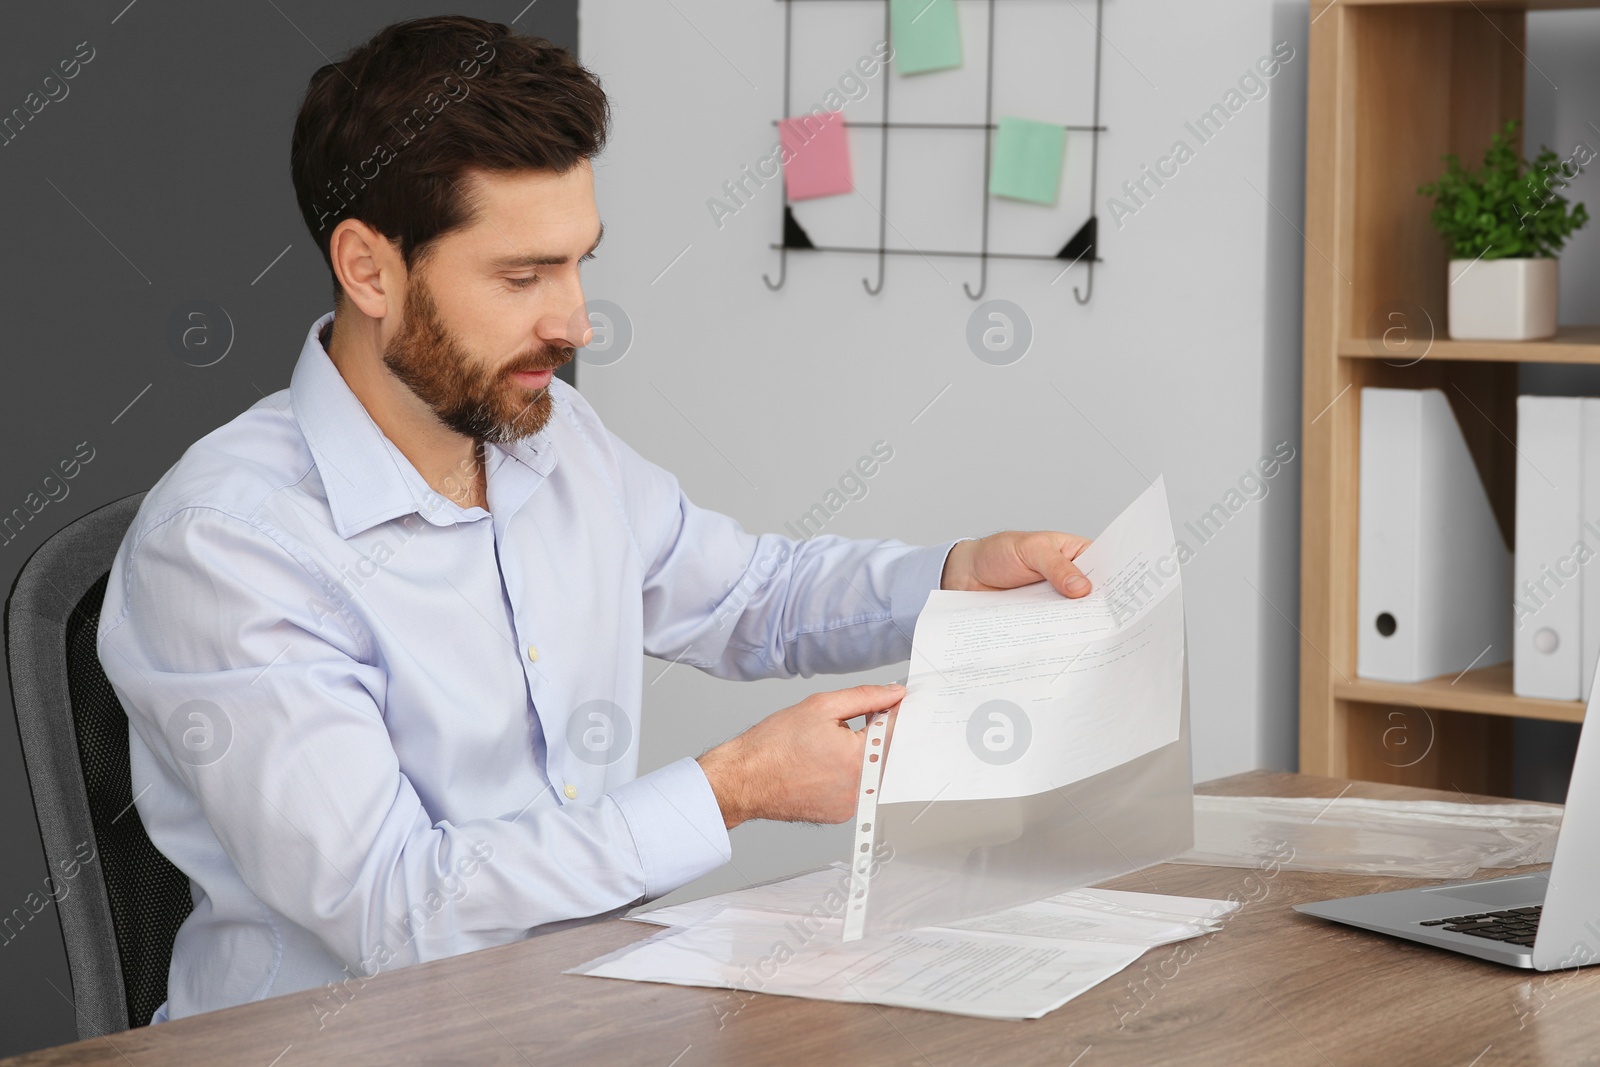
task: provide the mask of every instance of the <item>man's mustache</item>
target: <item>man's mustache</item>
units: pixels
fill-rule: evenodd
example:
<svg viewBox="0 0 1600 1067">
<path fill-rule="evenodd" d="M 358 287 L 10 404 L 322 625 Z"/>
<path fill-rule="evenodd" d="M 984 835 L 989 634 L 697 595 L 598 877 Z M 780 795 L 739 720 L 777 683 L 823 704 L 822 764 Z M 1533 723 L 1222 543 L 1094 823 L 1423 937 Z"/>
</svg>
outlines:
<svg viewBox="0 0 1600 1067">
<path fill-rule="evenodd" d="M 575 357 L 575 349 L 569 348 L 547 349 L 536 361 L 519 363 L 507 368 L 504 372 L 505 376 L 515 373 L 535 373 L 546 370 L 555 370 L 569 362 Z"/>
</svg>

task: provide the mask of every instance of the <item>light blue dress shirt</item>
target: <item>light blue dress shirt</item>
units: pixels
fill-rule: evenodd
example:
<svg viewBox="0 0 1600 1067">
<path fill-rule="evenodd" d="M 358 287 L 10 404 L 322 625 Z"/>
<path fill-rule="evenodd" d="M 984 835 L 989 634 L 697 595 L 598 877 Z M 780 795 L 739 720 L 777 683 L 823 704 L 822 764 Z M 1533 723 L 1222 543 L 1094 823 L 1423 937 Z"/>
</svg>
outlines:
<svg viewBox="0 0 1600 1067">
<path fill-rule="evenodd" d="M 508 445 L 485 445 L 489 510 L 460 507 L 432 490 L 351 393 L 323 346 L 331 312 L 310 329 L 289 384 L 195 443 L 149 492 L 114 561 L 98 636 L 100 660 L 128 715 L 135 805 L 153 843 L 190 878 L 195 907 L 176 935 L 163 1020 L 303 989 L 324 1020 L 350 997 L 345 990 L 379 970 L 509 942 L 549 924 L 604 914 L 676 888 L 728 861 L 732 852 L 717 802 L 698 763 L 689 757 L 637 775 L 642 652 L 734 680 L 858 671 L 908 659 L 914 623 L 954 541 L 919 548 L 899 541 L 748 534 L 734 519 L 693 505 L 669 472 L 648 461 L 605 428 L 585 398 L 558 378 L 550 385 L 555 414 L 541 433 Z"/>
</svg>

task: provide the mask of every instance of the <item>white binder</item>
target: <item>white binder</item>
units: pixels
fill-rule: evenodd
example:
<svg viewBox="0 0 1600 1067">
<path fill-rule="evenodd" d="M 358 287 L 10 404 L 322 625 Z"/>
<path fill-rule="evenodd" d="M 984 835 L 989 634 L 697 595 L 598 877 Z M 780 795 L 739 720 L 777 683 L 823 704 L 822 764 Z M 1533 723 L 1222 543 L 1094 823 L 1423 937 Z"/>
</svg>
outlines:
<svg viewBox="0 0 1600 1067">
<path fill-rule="evenodd" d="M 1362 389 L 1360 447 L 1357 674 L 1373 680 L 1413 682 L 1506 662 L 1512 658 L 1510 590 L 1511 560 L 1485 489 L 1446 396 L 1440 391 L 1367 387 Z"/>
<path fill-rule="evenodd" d="M 1600 531 L 1600 399 L 1584 398 L 1582 419 L 1580 527 L 1576 539 L 1592 549 L 1595 544 L 1594 535 Z M 1600 569 L 1584 566 L 1580 576 L 1580 626 L 1581 662 L 1578 678 L 1580 688 L 1577 698 L 1585 701 L 1589 699 L 1600 655 Z M 1580 563 L 1587 563 L 1591 557 L 1582 555 Z"/>
<path fill-rule="evenodd" d="M 1585 583 L 1583 557 L 1579 550 L 1584 525 L 1600 505 L 1600 464 L 1585 463 L 1585 453 L 1600 445 L 1600 401 L 1574 397 L 1519 396 L 1514 589 L 1514 641 L 1513 690 L 1517 695 L 1574 701 L 1586 696 L 1596 659 L 1584 634 L 1600 634 L 1600 575 Z"/>
</svg>

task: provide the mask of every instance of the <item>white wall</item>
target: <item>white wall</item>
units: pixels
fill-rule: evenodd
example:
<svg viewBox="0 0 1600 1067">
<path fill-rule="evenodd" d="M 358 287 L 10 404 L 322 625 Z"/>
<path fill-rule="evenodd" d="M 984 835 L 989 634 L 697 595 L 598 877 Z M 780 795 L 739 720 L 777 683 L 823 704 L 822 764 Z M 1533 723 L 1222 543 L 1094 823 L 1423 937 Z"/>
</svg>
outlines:
<svg viewBox="0 0 1600 1067">
<path fill-rule="evenodd" d="M 1200 780 L 1259 767 L 1292 768 L 1296 746 L 1299 460 L 1289 463 L 1203 547 L 1182 526 L 1219 503 L 1282 441 L 1298 450 L 1306 16 L 1304 4 L 1251 0 L 1206 4 L 1113 0 L 1105 5 L 1100 182 L 1102 257 L 1089 306 L 1073 300 L 1085 270 L 1050 262 L 991 261 L 987 294 L 1020 305 L 1035 331 L 1027 356 L 1006 367 L 980 362 L 965 341 L 979 261 L 890 256 L 882 294 L 864 293 L 875 256 L 791 253 L 786 287 L 771 293 L 761 276 L 777 274 L 781 187 L 771 181 L 719 227 L 706 201 L 773 150 L 783 94 L 783 2 L 690 0 L 644 5 L 592 0 L 580 8 L 583 61 L 602 77 L 616 109 L 613 140 L 595 168 L 606 243 L 586 271 L 586 296 L 621 306 L 634 332 L 627 354 L 612 365 L 579 367 L 579 385 L 617 434 L 677 475 L 691 498 L 759 530 L 777 530 L 815 504 L 875 441 L 889 441 L 895 456 L 827 526 L 827 532 L 921 543 L 1012 528 L 1053 528 L 1094 535 L 1158 473 L 1165 476 L 1176 529 L 1198 552 L 1186 568 L 1195 764 Z M 997 0 L 996 113 L 1086 125 L 1092 113 L 1093 3 Z M 698 751 L 811 692 L 897 677 L 898 665 L 856 676 L 732 683 L 654 661 L 647 663 L 643 767 Z M 976 133 L 894 132 L 888 193 L 891 247 L 977 248 L 983 147 Z M 967 67 L 918 77 L 879 72 L 846 117 L 877 121 L 889 77 L 894 121 L 983 121 L 984 3 L 960 2 Z M 804 111 L 883 36 L 880 4 L 794 3 L 793 112 Z M 1083 219 L 1087 202 L 1089 138 L 1071 133 L 1062 203 L 1055 209 L 991 200 L 991 248 L 1054 253 Z M 697 891 L 776 875 L 843 856 L 847 838 L 836 829 L 758 824 L 736 830 L 734 865 L 691 888 Z M 875 130 L 850 130 L 859 194 L 797 205 L 797 213 L 818 243 L 875 244 L 879 149 Z M 1185 129 L 1282 40 L 1295 57 L 1205 145 Z M 1195 155 L 1118 229 L 1106 200 L 1183 137 Z"/>
</svg>

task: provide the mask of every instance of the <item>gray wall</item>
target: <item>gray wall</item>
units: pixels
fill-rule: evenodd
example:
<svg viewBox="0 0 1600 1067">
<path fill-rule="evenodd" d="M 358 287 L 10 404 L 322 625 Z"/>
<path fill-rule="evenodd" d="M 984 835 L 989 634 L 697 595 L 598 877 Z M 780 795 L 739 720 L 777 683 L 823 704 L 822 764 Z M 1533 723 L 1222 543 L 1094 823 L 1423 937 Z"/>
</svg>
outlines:
<svg viewBox="0 0 1600 1067">
<path fill-rule="evenodd" d="M 329 5 L 303 0 L 228 5 L 187 0 L 95 0 L 86 3 L 7 5 L 0 26 L 0 116 L 23 105 L 30 92 L 57 94 L 0 148 L 0 202 L 5 203 L 3 320 L 6 386 L 0 393 L 0 516 L 19 506 L 81 441 L 94 447 L 94 459 L 0 549 L 0 580 L 8 590 L 21 564 L 48 536 L 90 509 L 150 486 L 192 442 L 261 398 L 285 386 L 311 320 L 331 309 L 328 275 L 296 209 L 288 172 L 290 131 L 307 79 L 316 68 L 395 20 L 439 13 L 440 5 L 415 1 Z M 47 907 L 0 948 L 0 1056 L 75 1039 L 69 981 L 54 907 Z M 5 685 L 0 742 L 0 913 L 8 916 L 47 875 Z M 225 309 L 234 334 L 225 359 L 201 368 L 178 358 L 166 340 L 168 318 L 203 299 Z M 575 0 L 543 0 L 520 14 L 518 2 L 447 4 L 450 11 L 496 20 L 576 48 Z M 79 51 L 90 58 L 69 82 L 42 82 Z M 214 352 L 225 348 L 227 325 L 217 324 Z"/>
</svg>

